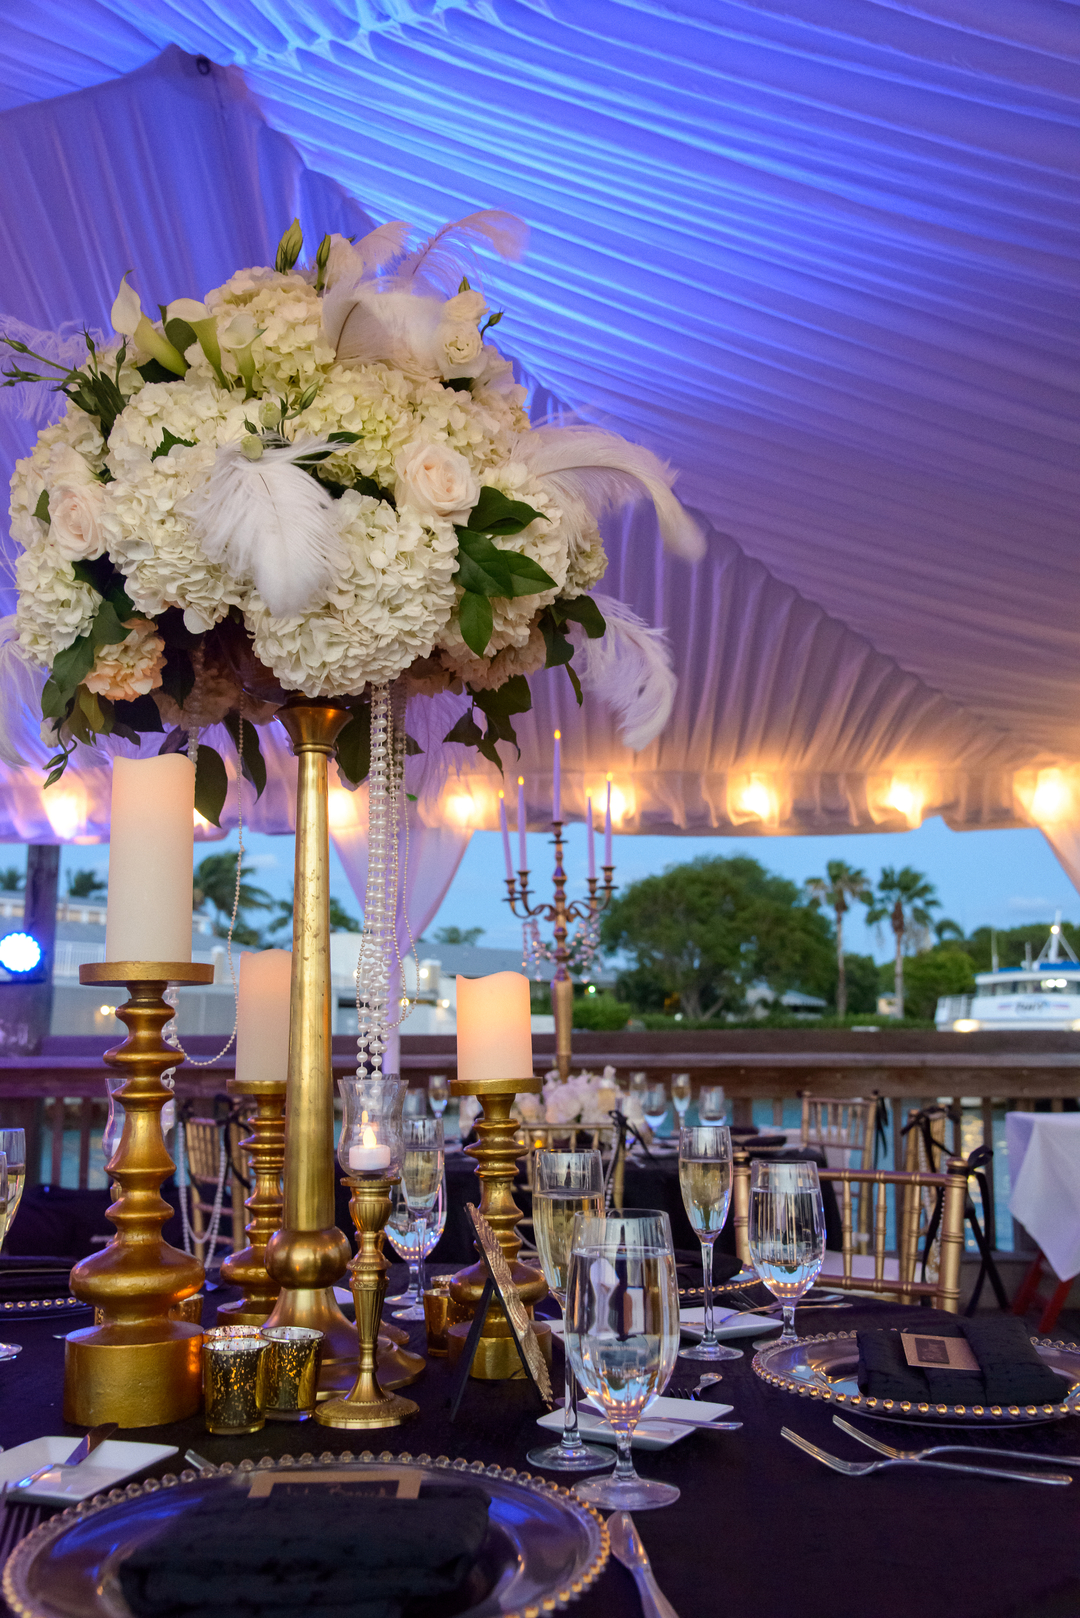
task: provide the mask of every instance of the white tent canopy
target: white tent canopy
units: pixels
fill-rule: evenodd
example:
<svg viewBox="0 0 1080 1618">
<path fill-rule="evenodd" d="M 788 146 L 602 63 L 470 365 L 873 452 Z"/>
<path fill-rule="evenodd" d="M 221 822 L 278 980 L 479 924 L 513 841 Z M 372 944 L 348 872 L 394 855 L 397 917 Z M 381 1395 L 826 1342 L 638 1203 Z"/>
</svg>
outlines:
<svg viewBox="0 0 1080 1618">
<path fill-rule="evenodd" d="M 294 211 L 310 237 L 397 217 L 426 228 L 480 206 L 511 207 L 534 227 L 524 267 L 493 266 L 485 284 L 507 314 L 500 332 L 538 393 L 654 447 L 680 470 L 679 490 L 709 529 L 707 557 L 694 567 L 664 556 L 642 512 L 610 525 L 607 590 L 668 629 L 681 686 L 670 725 L 642 754 L 627 752 L 605 710 L 577 707 L 560 671 L 533 679 L 535 710 L 518 723 L 532 823 L 548 818 L 551 731 L 563 729 L 564 801 L 572 818 L 612 770 L 624 830 L 676 833 L 895 830 L 938 812 L 955 828 L 1040 824 L 1080 878 L 1080 591 L 1075 563 L 1077 314 L 1077 50 L 1072 8 L 1048 2 L 937 0 L 922 9 L 869 0 L 683 5 L 506 0 L 434 7 L 388 0 L 363 8 L 321 0 L 299 9 L 246 1 L 33 0 L 0 22 L 2 313 L 38 326 L 105 325 L 119 275 L 131 268 L 147 303 L 201 293 L 241 263 L 263 262 Z M 43 800 L 38 772 L 7 773 L 0 802 L 0 838 L 34 841 L 107 836 L 107 767 L 87 760 Z M 430 751 L 413 764 L 421 824 L 496 825 L 498 775 L 467 753 Z M 251 814 L 256 827 L 289 830 L 289 760 L 272 744 L 271 789 Z M 9 458 L 29 443 L 26 423 L 0 422 Z M 444 709 L 409 721 L 437 745 Z"/>
</svg>

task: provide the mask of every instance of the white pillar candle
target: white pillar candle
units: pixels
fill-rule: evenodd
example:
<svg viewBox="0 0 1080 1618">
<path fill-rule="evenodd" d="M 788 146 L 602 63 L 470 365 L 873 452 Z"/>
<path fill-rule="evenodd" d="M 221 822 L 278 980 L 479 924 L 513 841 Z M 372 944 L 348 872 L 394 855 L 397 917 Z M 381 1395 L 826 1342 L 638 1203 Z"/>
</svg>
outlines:
<svg viewBox="0 0 1080 1618">
<path fill-rule="evenodd" d="M 484 1079 L 520 1079 L 532 1077 L 531 1012 L 529 980 L 521 973 L 503 972 L 480 978 L 457 977 L 457 1076 L 459 1080 L 473 1082 Z"/>
<path fill-rule="evenodd" d="M 239 969 L 235 1079 L 245 1082 L 270 1079 L 285 1082 L 288 1069 L 292 951 L 275 949 L 242 954 Z"/>
<path fill-rule="evenodd" d="M 111 962 L 190 962 L 192 945 L 192 895 L 195 770 L 190 760 L 178 753 L 146 759 L 115 758 L 113 765 L 106 943 L 106 959 Z"/>
</svg>

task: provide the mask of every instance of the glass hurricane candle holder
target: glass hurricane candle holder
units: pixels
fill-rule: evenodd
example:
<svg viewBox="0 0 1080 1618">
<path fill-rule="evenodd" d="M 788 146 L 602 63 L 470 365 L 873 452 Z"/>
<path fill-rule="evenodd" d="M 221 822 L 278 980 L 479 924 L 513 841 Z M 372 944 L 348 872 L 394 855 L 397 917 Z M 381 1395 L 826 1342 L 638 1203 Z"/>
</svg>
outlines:
<svg viewBox="0 0 1080 1618">
<path fill-rule="evenodd" d="M 395 1077 L 384 1076 L 376 1078 L 346 1078 L 338 1081 L 345 1113 L 337 1154 L 339 1163 L 347 1176 L 393 1181 L 399 1179 L 404 1159 L 403 1121 L 402 1114 L 407 1084 Z"/>
</svg>

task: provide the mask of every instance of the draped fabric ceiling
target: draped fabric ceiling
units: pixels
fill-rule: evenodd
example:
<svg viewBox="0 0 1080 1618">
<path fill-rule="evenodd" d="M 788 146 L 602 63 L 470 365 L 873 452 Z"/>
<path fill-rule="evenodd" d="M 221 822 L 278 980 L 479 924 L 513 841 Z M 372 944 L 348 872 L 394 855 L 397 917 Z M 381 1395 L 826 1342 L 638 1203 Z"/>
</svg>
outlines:
<svg viewBox="0 0 1080 1618">
<path fill-rule="evenodd" d="M 37 326 L 72 320 L 103 328 L 119 276 L 130 268 L 147 304 L 204 291 L 241 263 L 264 261 L 294 211 L 310 237 L 402 217 L 425 229 L 483 206 L 511 208 L 533 227 L 525 264 L 484 266 L 504 345 L 533 383 L 537 409 L 558 406 L 646 443 L 679 469 L 679 490 L 708 529 L 708 554 L 696 567 L 664 556 L 643 508 L 610 522 L 608 590 L 669 631 L 681 687 L 670 725 L 642 754 L 629 753 L 604 709 L 577 710 L 561 672 L 534 679 L 535 710 L 518 725 L 533 825 L 549 815 L 551 731 L 562 728 L 564 801 L 572 818 L 612 770 L 623 830 L 678 833 L 895 830 L 938 812 L 955 828 L 1042 824 L 1075 881 L 1080 873 L 1080 589 L 1075 561 L 1080 159 L 1076 7 L 1061 0 L 675 0 L 78 0 L 27 0 L 0 18 L 0 212 L 0 309 Z M 498 776 L 481 761 L 429 756 L 416 775 L 421 824 L 496 825 Z M 0 837 L 50 839 L 61 833 L 28 773 L 4 783 Z M 106 771 L 89 764 L 75 779 L 77 837 L 106 833 Z M 288 763 L 278 748 L 256 824 L 283 831 L 290 824 Z M 28 443 L 27 425 L 6 423 L 8 454 Z"/>
</svg>

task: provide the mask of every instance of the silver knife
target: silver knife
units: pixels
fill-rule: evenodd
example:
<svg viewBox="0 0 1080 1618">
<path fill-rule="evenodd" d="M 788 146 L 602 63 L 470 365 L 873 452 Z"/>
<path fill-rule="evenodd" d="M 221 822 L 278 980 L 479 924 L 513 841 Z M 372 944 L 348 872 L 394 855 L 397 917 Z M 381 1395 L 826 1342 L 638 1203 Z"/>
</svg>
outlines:
<svg viewBox="0 0 1080 1618">
<path fill-rule="evenodd" d="M 7 1492 L 10 1494 L 27 1489 L 51 1471 L 78 1466 L 105 1440 L 109 1438 L 117 1429 L 117 1422 L 100 1424 L 88 1432 L 65 1461 L 60 1462 L 54 1461 L 48 1463 L 9 1486 Z"/>
<path fill-rule="evenodd" d="M 613 1554 L 632 1575 L 637 1586 L 644 1618 L 678 1618 L 678 1614 L 661 1590 L 652 1572 L 650 1563 L 632 1518 L 628 1512 L 613 1513 L 607 1522 Z"/>
</svg>

